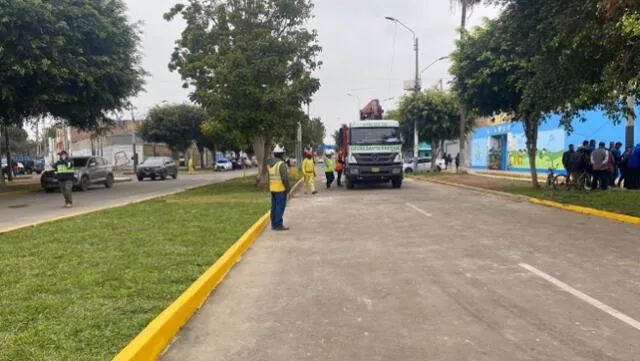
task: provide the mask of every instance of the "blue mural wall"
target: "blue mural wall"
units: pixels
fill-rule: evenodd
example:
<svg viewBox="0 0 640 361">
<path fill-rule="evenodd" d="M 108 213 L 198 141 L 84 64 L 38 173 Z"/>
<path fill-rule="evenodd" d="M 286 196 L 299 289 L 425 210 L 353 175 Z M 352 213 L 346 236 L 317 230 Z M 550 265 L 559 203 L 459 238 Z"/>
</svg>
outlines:
<svg viewBox="0 0 640 361">
<path fill-rule="evenodd" d="M 560 124 L 560 116 L 556 115 L 549 117 L 540 127 L 537 145 L 538 153 L 536 159 L 536 168 L 542 172 L 551 167 L 562 169 L 561 161 L 563 152 L 571 143 L 578 147 L 585 140 L 594 139 L 598 142 L 603 141 L 608 145 L 610 141 L 625 143 L 625 123 L 614 125 L 612 120 L 600 111 L 585 112 L 586 122 L 574 120 L 573 125 L 574 131 L 569 135 Z M 523 124 L 519 121 L 475 129 L 472 134 L 472 167 L 480 169 L 498 169 L 520 171 L 529 171 L 530 167 L 526 147 L 526 138 L 524 134 Z M 640 123 L 635 126 L 635 142 L 640 144 Z M 507 135 L 506 150 L 502 138 Z M 635 111 L 640 113 L 640 107 Z M 503 161 L 506 155 L 507 161 Z"/>
</svg>

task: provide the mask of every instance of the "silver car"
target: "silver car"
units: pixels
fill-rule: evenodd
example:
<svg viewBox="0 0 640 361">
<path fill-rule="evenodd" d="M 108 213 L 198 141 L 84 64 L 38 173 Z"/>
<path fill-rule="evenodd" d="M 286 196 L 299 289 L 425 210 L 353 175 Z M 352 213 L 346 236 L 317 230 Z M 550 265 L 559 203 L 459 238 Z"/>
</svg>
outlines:
<svg viewBox="0 0 640 361">
<path fill-rule="evenodd" d="M 85 192 L 89 187 L 96 184 L 100 184 L 109 188 L 113 187 L 114 181 L 114 176 L 112 167 L 103 157 L 72 157 L 68 159 L 73 162 L 73 166 L 75 171 L 74 178 L 74 188 Z M 41 180 L 41 187 L 47 192 L 52 192 L 60 188 L 54 170 L 49 170 L 42 173 Z"/>
</svg>

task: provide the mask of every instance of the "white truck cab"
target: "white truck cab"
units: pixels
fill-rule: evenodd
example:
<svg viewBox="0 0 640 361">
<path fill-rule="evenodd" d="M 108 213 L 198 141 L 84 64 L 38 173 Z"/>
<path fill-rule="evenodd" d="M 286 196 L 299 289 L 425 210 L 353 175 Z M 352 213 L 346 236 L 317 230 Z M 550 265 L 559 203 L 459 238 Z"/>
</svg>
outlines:
<svg viewBox="0 0 640 361">
<path fill-rule="evenodd" d="M 391 182 L 394 188 L 401 188 L 403 177 L 402 139 L 398 121 L 392 120 L 363 120 L 349 125 L 347 138 L 348 148 L 348 155 L 345 166 L 345 174 L 347 181 L 347 188 L 353 189 L 356 183 L 375 182 L 379 183 L 386 182 Z"/>
</svg>

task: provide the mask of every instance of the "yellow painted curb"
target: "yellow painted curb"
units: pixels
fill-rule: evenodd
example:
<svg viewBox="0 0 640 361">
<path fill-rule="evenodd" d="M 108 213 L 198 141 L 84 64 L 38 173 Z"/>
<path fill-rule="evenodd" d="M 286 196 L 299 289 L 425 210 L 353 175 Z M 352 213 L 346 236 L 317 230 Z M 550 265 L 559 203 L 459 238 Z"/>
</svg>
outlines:
<svg viewBox="0 0 640 361">
<path fill-rule="evenodd" d="M 449 186 L 474 191 L 480 193 L 488 194 L 492 194 L 512 198 L 522 199 L 526 199 L 527 197 L 515 194 L 482 188 L 460 184 L 439 180 L 434 179 L 420 178 L 413 178 L 419 181 L 429 182 Z"/>
<path fill-rule="evenodd" d="M 201 276 L 166 309 L 146 326 L 112 361 L 155 361 L 177 333 L 193 314 L 205 301 L 210 294 L 244 253 L 253 243 L 268 225 L 270 221 L 270 212 L 267 212 L 243 234 L 237 242 L 233 245 Z M 302 182 L 301 178 L 291 189 L 290 194 L 292 195 Z"/>
<path fill-rule="evenodd" d="M 537 204 L 566 210 L 579 213 L 592 215 L 617 221 L 627 223 L 633 224 L 640 225 L 640 218 L 616 213 L 613 212 L 603 211 L 591 208 L 579 206 L 564 204 L 551 201 L 534 198 L 530 198 L 530 202 Z"/>
<path fill-rule="evenodd" d="M 175 335 L 188 320 L 191 316 L 204 302 L 212 290 L 218 285 L 233 266 L 261 233 L 269 222 L 270 212 L 267 212 L 230 248 L 199 278 L 175 301 L 158 316 L 125 347 L 112 361 L 155 361 Z"/>
</svg>

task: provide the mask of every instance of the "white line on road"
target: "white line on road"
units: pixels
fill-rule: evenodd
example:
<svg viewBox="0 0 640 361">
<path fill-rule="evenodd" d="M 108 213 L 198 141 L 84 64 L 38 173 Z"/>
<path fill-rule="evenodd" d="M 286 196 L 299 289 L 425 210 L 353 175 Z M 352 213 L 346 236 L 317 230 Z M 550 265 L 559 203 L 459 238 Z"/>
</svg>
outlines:
<svg viewBox="0 0 640 361">
<path fill-rule="evenodd" d="M 541 271 L 530 265 L 524 263 L 520 263 L 519 266 L 542 278 L 583 301 L 603 311 L 640 331 L 640 322 L 609 306 L 581 292 L 557 279 Z"/>
<path fill-rule="evenodd" d="M 406 205 L 412 208 L 416 211 L 428 217 L 429 217 L 433 216 L 429 213 L 423 210 L 412 204 L 407 202 Z"/>
</svg>

